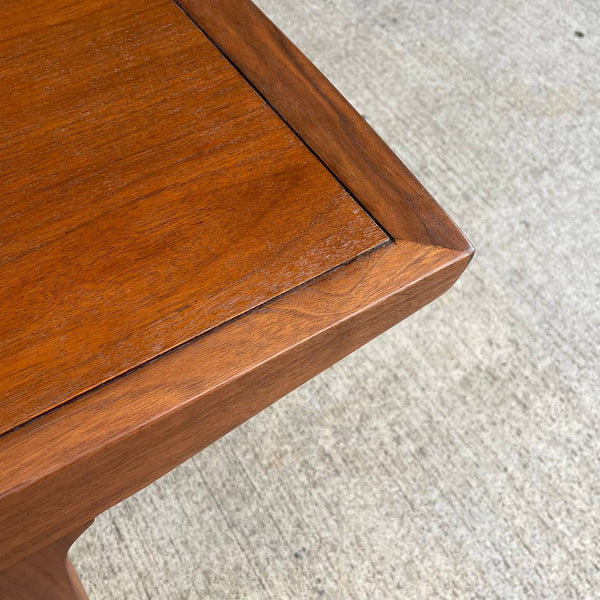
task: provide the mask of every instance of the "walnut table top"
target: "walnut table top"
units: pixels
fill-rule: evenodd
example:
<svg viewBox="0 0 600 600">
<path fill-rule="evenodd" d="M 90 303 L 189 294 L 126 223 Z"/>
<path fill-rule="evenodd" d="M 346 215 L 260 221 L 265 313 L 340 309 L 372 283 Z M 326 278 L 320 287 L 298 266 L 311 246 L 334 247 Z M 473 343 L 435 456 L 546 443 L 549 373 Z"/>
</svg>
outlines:
<svg viewBox="0 0 600 600">
<path fill-rule="evenodd" d="M 248 0 L 130 0 L 94 0 L 21 3 L 7 0 L 0 37 L 0 80 L 5 96 L 0 108 L 0 570 L 5 574 L 92 520 L 97 514 L 140 489 L 309 378 L 447 290 L 465 268 L 473 251 L 468 241 L 399 160 L 321 74 Z"/>
</svg>

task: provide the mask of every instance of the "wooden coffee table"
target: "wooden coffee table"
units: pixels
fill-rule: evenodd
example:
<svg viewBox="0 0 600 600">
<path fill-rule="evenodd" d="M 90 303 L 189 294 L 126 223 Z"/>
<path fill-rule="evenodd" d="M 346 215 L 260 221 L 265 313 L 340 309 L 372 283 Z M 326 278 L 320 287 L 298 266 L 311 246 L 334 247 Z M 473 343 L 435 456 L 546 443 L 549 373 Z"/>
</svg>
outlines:
<svg viewBox="0 0 600 600">
<path fill-rule="evenodd" d="M 85 598 L 85 594 L 66 556 L 70 545 L 98 514 L 139 490 L 302 383 L 449 289 L 472 257 L 473 247 L 413 176 L 315 67 L 248 0 L 127 0 L 90 0 L 23 3 L 9 0 L 3 5 L 0 74 L 4 100 L 0 106 L 0 499 L 0 598 Z"/>
</svg>

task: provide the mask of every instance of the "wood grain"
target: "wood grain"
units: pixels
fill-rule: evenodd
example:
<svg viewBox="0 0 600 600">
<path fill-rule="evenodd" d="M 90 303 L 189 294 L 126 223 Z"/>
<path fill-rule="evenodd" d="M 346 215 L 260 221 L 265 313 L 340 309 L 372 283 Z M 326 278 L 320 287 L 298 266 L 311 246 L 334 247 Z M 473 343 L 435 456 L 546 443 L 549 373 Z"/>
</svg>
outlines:
<svg viewBox="0 0 600 600">
<path fill-rule="evenodd" d="M 30 555 L 22 561 L 0 572 L 0 598 L 7 600 L 33 600 L 37 599 L 52 600 L 87 600 L 88 597 L 74 568 L 67 555 L 71 546 L 84 531 L 89 527 L 90 523 L 72 532 L 46 547 Z"/>
<path fill-rule="evenodd" d="M 13 10 L 4 18 L 8 28 L 21 42 L 4 72 L 18 88 L 18 70 L 41 68 L 39 94 L 58 78 L 54 63 L 41 60 L 55 36 L 49 30 L 60 26 L 67 47 L 81 36 L 72 30 L 80 20 L 93 18 L 96 26 L 80 58 L 65 51 L 61 71 L 89 104 L 95 118 L 77 121 L 74 140 L 89 134 L 96 144 L 80 146 L 69 172 L 57 148 L 70 146 L 62 134 L 75 124 L 67 110 L 60 125 L 38 121 L 18 133 L 47 158 L 33 161 L 27 176 L 11 173 L 6 184 L 38 195 L 65 184 L 100 194 L 76 199 L 69 190 L 42 219 L 21 218 L 19 207 L 11 213 L 12 225 L 3 230 L 8 265 L 41 251 L 52 256 L 43 269 L 25 261 L 12 275 L 15 282 L 42 279 L 52 264 L 67 265 L 79 288 L 65 274 L 53 287 L 36 287 L 39 297 L 20 298 L 19 304 L 34 320 L 29 336 L 47 320 L 67 337 L 72 330 L 60 313 L 81 314 L 83 351 L 89 342 L 97 350 L 81 362 L 78 354 L 31 353 L 40 372 L 74 368 L 64 382 L 89 391 L 0 437 L 0 570 L 17 563 L 148 484 L 305 381 L 446 291 L 462 273 L 474 252 L 467 240 L 402 164 L 328 82 L 253 5 L 245 0 L 181 1 L 184 8 L 268 102 L 311 147 L 307 149 L 193 25 L 166 0 L 134 1 L 123 7 L 94 0 L 72 5 L 64 1 L 57 8 L 36 3 L 28 10 L 38 18 L 25 21 Z M 94 93 L 84 94 L 96 65 L 82 57 L 91 53 L 104 63 L 128 65 L 123 77 L 141 73 L 150 55 L 146 81 L 131 85 L 121 78 L 113 89 L 120 100 L 94 105 Z M 311 152 L 315 153 L 393 237 L 390 242 L 371 222 Z M 105 364 L 137 364 L 142 348 L 158 357 L 99 386 L 110 375 Z M 180 92 L 185 107 L 205 105 L 205 114 L 190 120 L 167 107 Z M 121 173 L 124 197 L 113 205 L 121 184 L 110 190 L 108 173 Z M 160 120 L 135 113 L 137 93 L 142 93 L 144 111 L 159 111 Z M 106 159 L 119 144 L 130 144 L 126 161 Z M 17 104 L 8 103 L 14 127 L 26 121 Z M 194 339 L 168 352 L 173 336 Z M 119 327 L 117 336 L 104 321 L 108 310 Z M 83 174 L 102 155 L 104 170 Z M 84 276 L 88 262 L 103 284 Z M 0 33 L 0 50 L 10 46 L 12 38 Z M 194 161 L 196 149 L 216 160 Z M 78 292 L 59 303 L 64 288 Z M 211 190 L 190 200 L 188 191 Z M 67 170 L 55 179 L 51 165 Z M 108 125 L 127 133 L 125 142 Z M 68 246 L 71 234 L 83 245 Z M 195 201 L 207 210 L 194 214 Z M 87 111 L 84 101 L 70 109 Z M 56 244 L 71 251 L 52 253 Z M 36 176 L 51 178 L 40 187 Z M 109 68 L 97 84 L 112 77 Z M 203 118 L 216 124 L 203 129 Z"/>
<path fill-rule="evenodd" d="M 456 280 L 470 259 L 469 253 L 401 241 L 364 256 L 306 286 L 297 289 L 216 330 L 44 416 L 0 439 L 0 545 L 0 568 L 65 534 L 65 528 L 87 521 L 114 504 L 134 493 L 305 381 L 444 292 Z M 45 498 L 61 498 L 60 502 L 44 502 Z"/>
<path fill-rule="evenodd" d="M 220 0 L 216 2 L 201 0 L 176 0 L 179 5 L 236 66 L 287 122 L 394 239 L 408 240 L 467 251 L 473 251 L 470 243 L 415 177 L 350 104 L 320 72 L 253 3 L 247 0 Z"/>
<path fill-rule="evenodd" d="M 23 19 L 22 3 L 11 0 L 3 5 L 0 86 L 11 91 L 0 106 L 0 418 L 1 433 L 188 340 L 388 240 L 332 176 L 196 27 L 168 0 L 56 2 L 49 11 L 45 2 L 27 5 L 34 18 Z"/>
</svg>

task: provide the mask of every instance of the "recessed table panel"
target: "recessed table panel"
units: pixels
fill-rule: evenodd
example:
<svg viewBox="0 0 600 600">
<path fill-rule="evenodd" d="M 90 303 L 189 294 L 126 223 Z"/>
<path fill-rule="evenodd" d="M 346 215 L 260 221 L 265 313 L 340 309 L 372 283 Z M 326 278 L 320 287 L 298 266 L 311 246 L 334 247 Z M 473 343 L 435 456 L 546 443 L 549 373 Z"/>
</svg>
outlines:
<svg viewBox="0 0 600 600">
<path fill-rule="evenodd" d="M 385 234 L 191 21 L 169 0 L 113 2 L 101 0 L 20 3 L 14 0 L 4 3 L 0 41 L 2 102 L 0 106 L 0 434 L 181 344 L 387 241 Z M 36 18 L 22 19 L 24 9 Z"/>
</svg>

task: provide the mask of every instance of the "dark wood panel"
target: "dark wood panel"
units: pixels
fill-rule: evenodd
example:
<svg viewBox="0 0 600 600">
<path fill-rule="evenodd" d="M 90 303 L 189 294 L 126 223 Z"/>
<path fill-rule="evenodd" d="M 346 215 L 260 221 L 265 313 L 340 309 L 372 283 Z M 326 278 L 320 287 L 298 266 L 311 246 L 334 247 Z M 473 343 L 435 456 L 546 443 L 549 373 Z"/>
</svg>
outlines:
<svg viewBox="0 0 600 600">
<path fill-rule="evenodd" d="M 0 37 L 0 86 L 9 91 L 0 106 L 0 432 L 7 430 L 388 240 L 386 236 L 348 195 L 326 169 L 195 26 L 169 0 L 151 0 L 30 3 L 24 12 L 22 3 L 13 0 L 3 3 L 3 25 Z"/>
<path fill-rule="evenodd" d="M 0 438 L 0 570 L 64 534 L 146 485 L 319 372 L 446 291 L 458 277 L 470 259 L 470 253 L 401 242 L 370 253 L 210 333 L 189 344 L 78 399 Z"/>
</svg>

